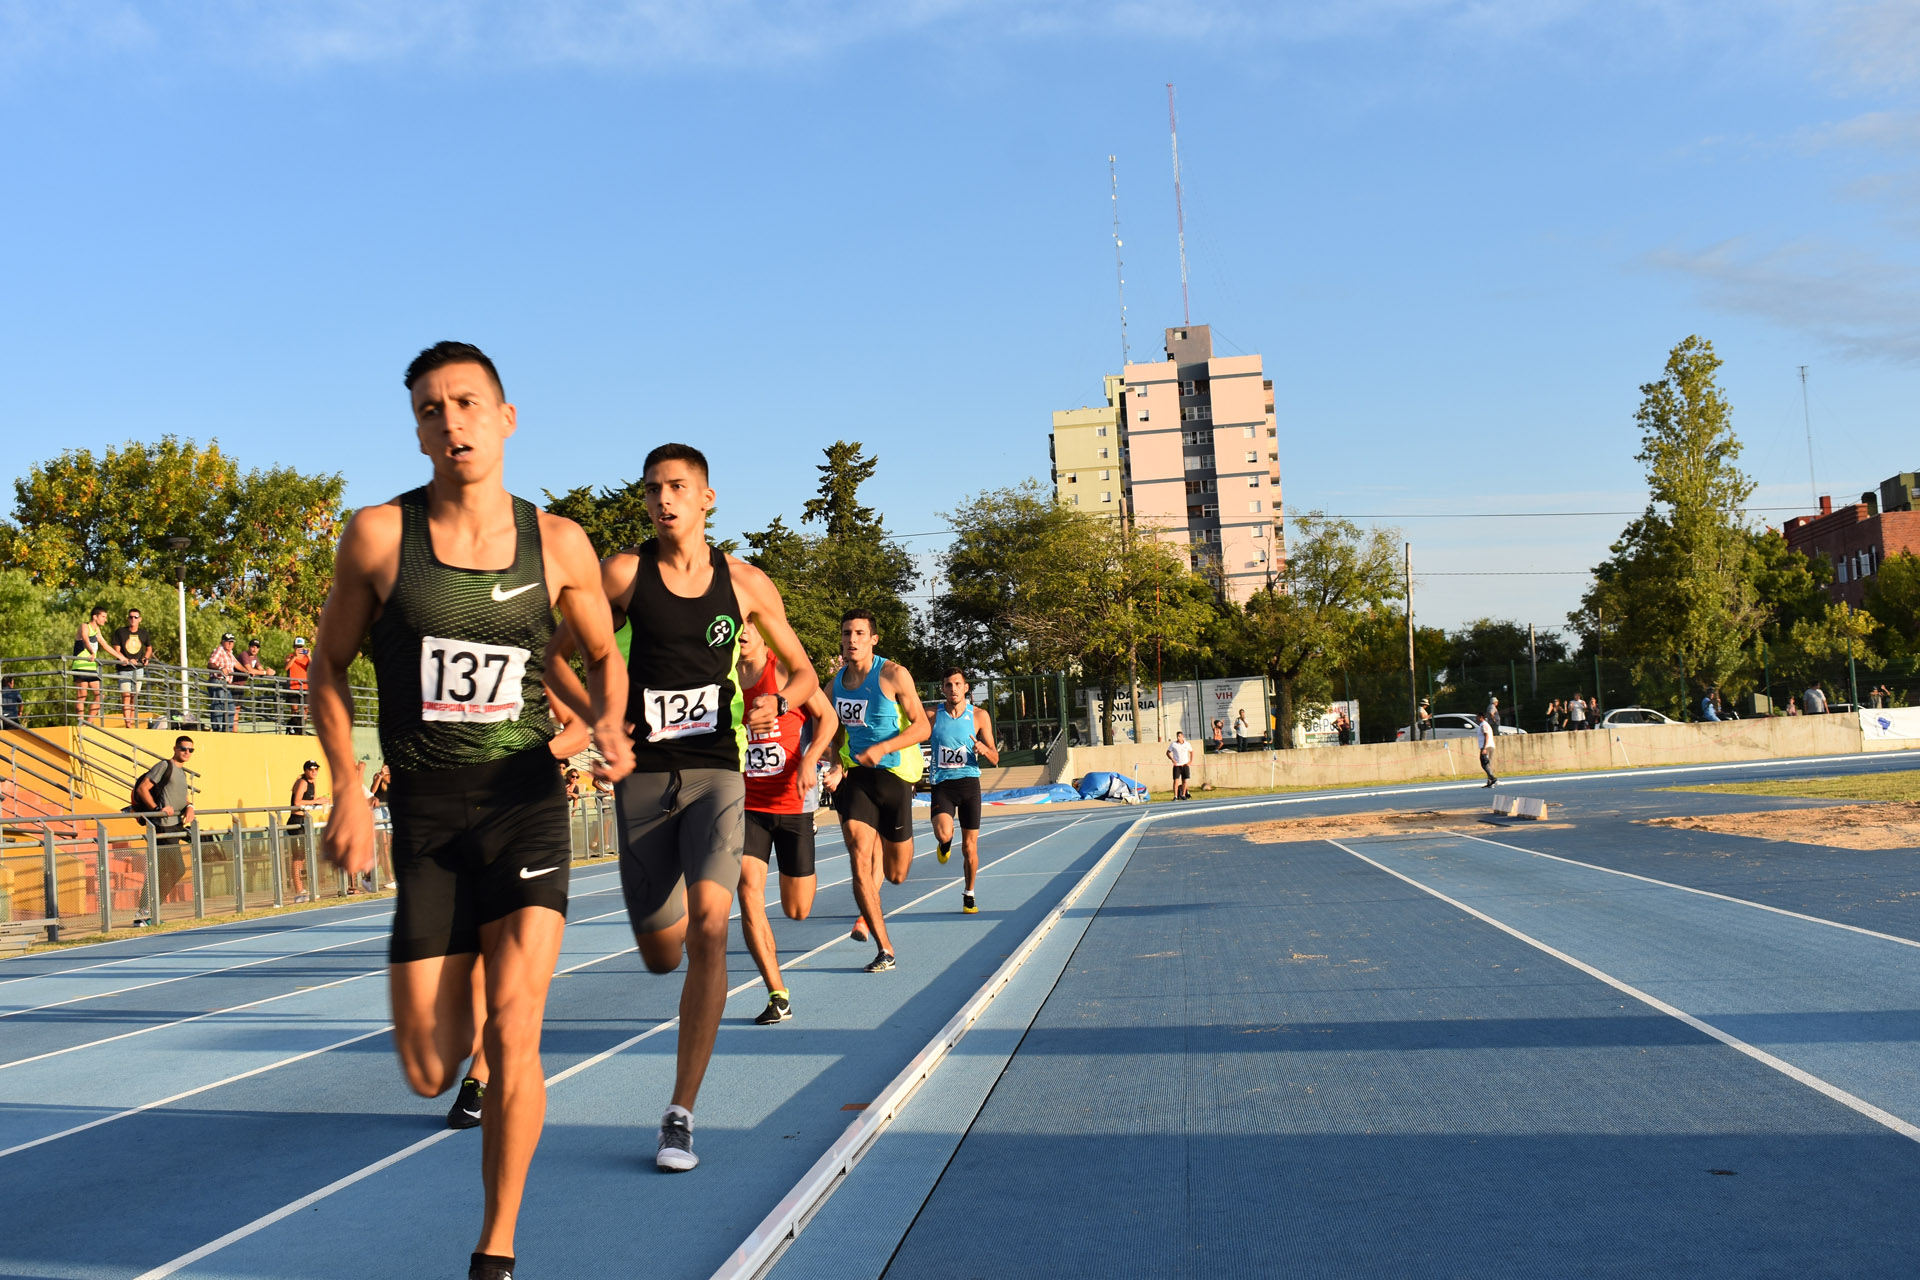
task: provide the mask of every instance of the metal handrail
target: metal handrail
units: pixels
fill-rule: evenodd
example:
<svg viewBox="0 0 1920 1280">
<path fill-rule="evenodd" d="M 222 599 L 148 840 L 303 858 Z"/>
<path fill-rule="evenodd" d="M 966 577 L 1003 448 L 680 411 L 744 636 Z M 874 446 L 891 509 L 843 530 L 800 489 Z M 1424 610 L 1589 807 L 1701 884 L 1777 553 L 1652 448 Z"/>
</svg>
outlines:
<svg viewBox="0 0 1920 1280">
<path fill-rule="evenodd" d="M 274 732 L 307 727 L 310 680 L 297 689 L 290 678 L 282 674 L 249 677 L 244 684 L 228 684 L 204 666 L 182 666 L 155 660 L 141 665 L 134 707 L 136 721 L 156 727 L 219 729 L 211 723 L 217 718 L 245 732 Z M 76 657 L 59 655 L 0 656 L 0 675 L 16 679 L 19 712 L 4 711 L 7 726 L 70 724 L 77 718 L 73 681 Z M 109 657 L 93 661 L 99 680 L 103 706 L 96 723 L 124 714 L 116 683 L 122 678 L 117 661 Z M 348 685 L 354 704 L 354 724 L 369 727 L 377 724 L 378 690 L 373 685 Z M 181 713 L 184 693 L 186 714 Z"/>
</svg>

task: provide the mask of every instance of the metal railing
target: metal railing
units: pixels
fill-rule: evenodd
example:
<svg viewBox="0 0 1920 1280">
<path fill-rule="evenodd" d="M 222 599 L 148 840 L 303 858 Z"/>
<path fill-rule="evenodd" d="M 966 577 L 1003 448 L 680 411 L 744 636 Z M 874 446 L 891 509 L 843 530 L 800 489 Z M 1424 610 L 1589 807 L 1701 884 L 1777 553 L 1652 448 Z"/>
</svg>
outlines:
<svg viewBox="0 0 1920 1280">
<path fill-rule="evenodd" d="M 73 724 L 78 716 L 76 677 L 98 677 L 97 685 L 88 684 L 87 717 L 92 724 L 208 731 L 311 733 L 307 687 L 296 688 L 285 675 L 251 677 L 243 683 L 226 683 L 209 669 L 153 661 L 123 672 L 112 658 L 100 660 L 96 667 L 75 667 L 76 661 L 94 662 L 57 655 L 0 658 L 0 677 L 13 679 L 14 687 L 0 690 L 0 723 L 9 728 Z M 376 725 L 379 699 L 373 686 L 351 685 L 355 725 Z M 100 706 L 96 712 L 93 693 L 97 687 Z"/>
<path fill-rule="evenodd" d="M 382 891 L 393 882 L 391 826 L 377 809 L 375 869 L 355 878 L 324 861 L 320 846 L 326 823 L 315 811 L 297 814 L 282 806 L 199 811 L 187 826 L 162 830 L 122 812 L 8 818 L 0 835 L 0 923 L 43 923 L 51 939 L 148 923 L 165 923 Z M 617 855 L 612 796 L 596 792 L 569 802 L 570 841 L 574 860 Z"/>
</svg>

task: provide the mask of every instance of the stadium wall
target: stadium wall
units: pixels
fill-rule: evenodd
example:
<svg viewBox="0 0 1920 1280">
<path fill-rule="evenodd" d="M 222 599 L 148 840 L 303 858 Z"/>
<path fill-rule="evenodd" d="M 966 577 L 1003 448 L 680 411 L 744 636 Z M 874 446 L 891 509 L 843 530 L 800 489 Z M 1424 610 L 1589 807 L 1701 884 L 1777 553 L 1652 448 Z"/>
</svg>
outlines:
<svg viewBox="0 0 1920 1280">
<path fill-rule="evenodd" d="M 1495 772 L 1519 774 L 1716 763 L 1920 748 L 1920 738 L 1867 738 L 1858 716 L 1837 714 L 1664 726 L 1639 726 L 1614 730 L 1502 736 L 1495 758 Z M 1473 739 L 1443 739 L 1415 743 L 1390 743 L 1288 750 L 1210 753 L 1195 758 L 1193 785 L 1232 788 L 1280 786 L 1353 786 L 1481 776 Z M 1137 776 L 1159 791 L 1170 786 L 1169 766 L 1160 743 L 1074 748 L 1069 772 L 1073 778 L 1102 769 Z"/>
</svg>

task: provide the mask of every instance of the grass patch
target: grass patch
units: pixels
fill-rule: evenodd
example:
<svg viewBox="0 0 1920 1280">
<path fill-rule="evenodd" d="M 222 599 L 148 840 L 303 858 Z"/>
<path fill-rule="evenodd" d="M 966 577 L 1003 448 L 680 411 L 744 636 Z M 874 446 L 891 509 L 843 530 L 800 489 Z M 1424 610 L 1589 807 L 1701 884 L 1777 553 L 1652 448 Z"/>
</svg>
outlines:
<svg viewBox="0 0 1920 1280">
<path fill-rule="evenodd" d="M 1920 802 L 1920 769 L 1876 773 L 1810 778 L 1759 780 L 1733 783 L 1680 785 L 1660 789 L 1670 791 L 1841 800 L 1867 802 Z"/>
</svg>

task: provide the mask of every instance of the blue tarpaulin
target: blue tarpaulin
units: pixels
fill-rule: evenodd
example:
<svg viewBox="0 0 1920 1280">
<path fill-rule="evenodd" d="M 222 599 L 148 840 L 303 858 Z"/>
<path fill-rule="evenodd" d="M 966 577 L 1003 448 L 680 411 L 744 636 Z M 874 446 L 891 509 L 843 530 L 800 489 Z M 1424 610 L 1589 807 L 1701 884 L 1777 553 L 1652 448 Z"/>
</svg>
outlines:
<svg viewBox="0 0 1920 1280">
<path fill-rule="evenodd" d="M 1077 799 L 1109 799 L 1143 803 L 1147 798 L 1147 787 L 1122 774 L 1107 772 L 1091 772 L 1080 779 L 1077 785 Z"/>
</svg>

